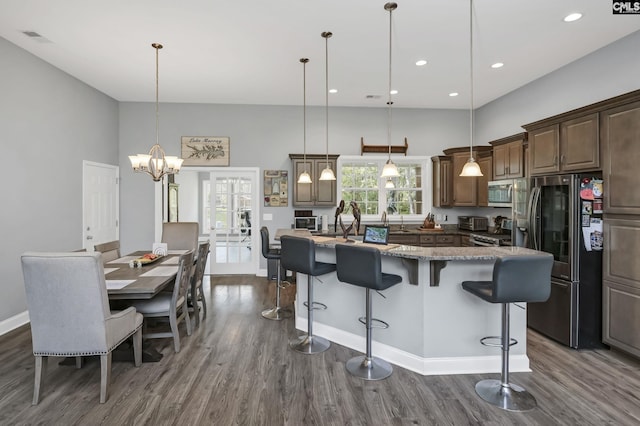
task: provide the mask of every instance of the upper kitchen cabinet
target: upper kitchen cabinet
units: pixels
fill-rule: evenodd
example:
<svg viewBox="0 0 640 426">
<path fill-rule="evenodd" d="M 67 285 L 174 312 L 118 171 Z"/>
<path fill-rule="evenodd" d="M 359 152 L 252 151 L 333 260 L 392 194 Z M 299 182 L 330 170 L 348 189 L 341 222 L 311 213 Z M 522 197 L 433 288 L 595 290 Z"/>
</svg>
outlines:
<svg viewBox="0 0 640 426">
<path fill-rule="evenodd" d="M 445 155 L 450 156 L 452 160 L 452 205 L 474 207 L 481 205 L 486 205 L 488 188 L 486 184 L 491 173 L 491 163 L 490 158 L 492 147 L 488 146 L 475 146 L 473 149 L 473 156 L 479 164 L 484 175 L 482 178 L 474 177 L 461 177 L 459 176 L 465 163 L 469 160 L 469 147 L 451 148 L 444 151 Z"/>
<path fill-rule="evenodd" d="M 492 160 L 493 170 L 492 172 L 493 180 L 499 180 L 525 177 L 524 160 L 524 147 L 527 137 L 527 133 L 521 133 L 490 142 L 493 148 Z"/>
<path fill-rule="evenodd" d="M 483 176 L 477 177 L 477 206 L 485 207 L 488 206 L 488 182 L 492 180 L 493 160 L 491 150 L 478 154 L 477 162 L 480 167 Z"/>
<path fill-rule="evenodd" d="M 433 180 L 432 178 L 433 201 L 433 207 L 450 207 L 453 205 L 452 194 L 452 159 L 448 156 L 435 156 L 431 158 L 432 162 Z"/>
<path fill-rule="evenodd" d="M 568 113 L 553 118 L 523 126 L 528 132 L 529 163 L 530 175 L 539 175 L 583 171 L 595 171 L 600 169 L 599 121 L 597 112 L 577 117 Z"/>
<path fill-rule="evenodd" d="M 327 156 L 320 154 L 306 154 L 306 170 L 310 175 L 312 180 L 312 184 L 301 184 L 297 183 L 298 176 L 305 170 L 304 154 L 289 154 L 293 167 L 293 206 L 326 206 L 328 207 L 337 205 L 337 192 L 336 181 L 320 181 L 319 178 L 323 169 L 327 168 Z M 337 171 L 336 167 L 338 155 L 328 155 L 328 163 L 330 168 L 334 171 L 337 177 Z"/>
<path fill-rule="evenodd" d="M 640 215 L 640 191 L 638 191 L 638 165 L 640 161 L 640 101 L 603 111 L 600 116 L 602 152 L 603 156 L 603 173 L 605 181 L 604 208 L 606 214 L 631 214 Z"/>
</svg>

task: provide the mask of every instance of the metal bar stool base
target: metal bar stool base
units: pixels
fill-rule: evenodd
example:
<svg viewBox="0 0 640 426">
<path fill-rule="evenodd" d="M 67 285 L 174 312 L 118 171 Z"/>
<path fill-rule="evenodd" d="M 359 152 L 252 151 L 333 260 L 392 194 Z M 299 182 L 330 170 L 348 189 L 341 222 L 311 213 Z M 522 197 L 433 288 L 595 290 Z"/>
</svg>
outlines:
<svg viewBox="0 0 640 426">
<path fill-rule="evenodd" d="M 276 307 L 262 311 L 261 315 L 266 319 L 275 320 L 277 321 L 291 317 L 291 312 L 290 310 L 277 307 Z"/>
<path fill-rule="evenodd" d="M 523 388 L 514 384 L 510 384 L 507 386 L 503 386 L 501 380 L 488 379 L 478 382 L 475 387 L 476 392 L 481 398 L 487 402 L 504 410 L 515 412 L 529 411 L 537 407 L 536 399 L 528 392 Z"/>
<path fill-rule="evenodd" d="M 309 336 L 305 334 L 297 338 L 290 341 L 289 345 L 291 349 L 304 354 L 314 354 L 323 352 L 327 350 L 330 346 L 330 342 L 326 339 L 316 336 Z"/>
<path fill-rule="evenodd" d="M 368 359 L 365 355 L 352 358 L 346 362 L 346 368 L 349 373 L 357 377 L 367 380 L 381 380 L 390 376 L 393 370 L 391 365 L 387 362 L 381 359 L 373 357 Z"/>
</svg>

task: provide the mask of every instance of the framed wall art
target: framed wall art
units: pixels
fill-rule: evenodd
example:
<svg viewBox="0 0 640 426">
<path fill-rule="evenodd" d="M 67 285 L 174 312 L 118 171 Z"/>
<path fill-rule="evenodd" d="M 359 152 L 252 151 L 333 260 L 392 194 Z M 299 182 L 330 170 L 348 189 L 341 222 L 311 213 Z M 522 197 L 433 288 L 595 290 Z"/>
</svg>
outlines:
<svg viewBox="0 0 640 426">
<path fill-rule="evenodd" d="M 181 158 L 184 158 L 183 166 L 229 166 L 230 162 L 230 137 L 200 136 L 183 136 L 181 139 Z"/>
<path fill-rule="evenodd" d="M 264 189 L 264 207 L 284 207 L 288 206 L 288 170 L 265 170 L 264 173 L 263 185 Z"/>
</svg>

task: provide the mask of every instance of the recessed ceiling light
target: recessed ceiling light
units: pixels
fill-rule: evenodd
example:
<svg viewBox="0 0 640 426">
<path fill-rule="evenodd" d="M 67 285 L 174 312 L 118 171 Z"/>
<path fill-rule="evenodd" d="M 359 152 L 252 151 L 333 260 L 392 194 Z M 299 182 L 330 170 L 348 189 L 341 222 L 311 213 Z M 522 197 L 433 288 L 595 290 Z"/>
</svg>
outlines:
<svg viewBox="0 0 640 426">
<path fill-rule="evenodd" d="M 457 96 L 460 94 L 457 92 L 452 92 L 448 94 L 450 95 L 448 96 L 453 97 Z"/>
<path fill-rule="evenodd" d="M 395 90 L 391 90 L 390 93 L 392 95 L 398 94 L 398 91 L 394 89 Z"/>
<path fill-rule="evenodd" d="M 329 93 L 334 94 L 338 92 L 338 90 L 336 89 L 331 89 L 330 88 Z"/>
<path fill-rule="evenodd" d="M 498 62 L 491 65 L 491 67 L 495 69 L 500 68 L 504 66 L 504 63 L 500 62 Z"/>
<path fill-rule="evenodd" d="M 580 13 L 572 13 L 568 15 L 563 19 L 566 22 L 572 22 L 578 20 L 582 17 L 582 14 Z"/>
<path fill-rule="evenodd" d="M 425 60 L 419 60 L 415 63 L 417 67 L 418 66 L 423 66 L 427 64 L 427 61 Z"/>
</svg>

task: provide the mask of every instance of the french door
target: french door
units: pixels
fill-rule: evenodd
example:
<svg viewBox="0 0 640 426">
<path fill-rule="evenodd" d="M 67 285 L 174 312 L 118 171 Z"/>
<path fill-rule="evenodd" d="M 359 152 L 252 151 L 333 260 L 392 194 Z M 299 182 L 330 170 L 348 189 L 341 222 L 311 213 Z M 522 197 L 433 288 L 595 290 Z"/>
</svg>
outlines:
<svg viewBox="0 0 640 426">
<path fill-rule="evenodd" d="M 223 171 L 214 171 L 210 172 L 209 188 L 210 210 L 208 215 L 211 247 L 210 253 L 211 274 L 256 274 L 260 250 L 257 243 L 259 216 L 258 205 L 258 170 L 240 170 L 234 171 L 227 169 Z"/>
</svg>

